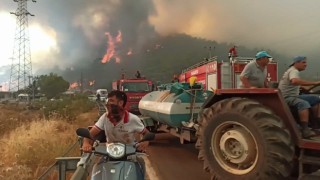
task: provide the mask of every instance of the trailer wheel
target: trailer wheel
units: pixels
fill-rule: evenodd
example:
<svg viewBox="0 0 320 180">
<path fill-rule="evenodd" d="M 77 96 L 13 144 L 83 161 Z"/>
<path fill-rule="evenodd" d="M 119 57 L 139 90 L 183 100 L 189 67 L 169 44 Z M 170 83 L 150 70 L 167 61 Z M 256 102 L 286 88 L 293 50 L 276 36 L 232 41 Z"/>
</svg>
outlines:
<svg viewBox="0 0 320 180">
<path fill-rule="evenodd" d="M 212 179 L 221 179 L 225 180 L 242 179 L 246 180 L 259 179 L 283 179 L 289 176 L 291 172 L 294 153 L 294 147 L 289 133 L 283 125 L 282 120 L 277 116 L 273 114 L 271 110 L 262 105 L 258 102 L 243 98 L 230 98 L 218 102 L 209 108 L 205 109 L 201 114 L 199 122 L 200 125 L 197 134 L 199 136 L 196 145 L 199 150 L 199 159 L 204 161 L 204 169 L 210 172 Z"/>
</svg>

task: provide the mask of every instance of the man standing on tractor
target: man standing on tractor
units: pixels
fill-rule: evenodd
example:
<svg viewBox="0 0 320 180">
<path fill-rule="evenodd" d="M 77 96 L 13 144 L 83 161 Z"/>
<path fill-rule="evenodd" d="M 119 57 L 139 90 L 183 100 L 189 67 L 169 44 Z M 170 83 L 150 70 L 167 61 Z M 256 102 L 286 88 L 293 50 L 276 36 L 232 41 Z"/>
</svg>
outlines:
<svg viewBox="0 0 320 180">
<path fill-rule="evenodd" d="M 240 76 L 240 81 L 241 79 L 240 86 L 242 88 L 266 88 L 268 87 L 267 74 L 267 66 L 270 61 L 269 58 L 273 58 L 265 51 L 261 51 L 256 54 L 256 60 L 251 62 L 246 65 L 242 72 Z"/>
<path fill-rule="evenodd" d="M 297 56 L 293 58 L 293 61 L 288 70 L 284 74 L 279 83 L 278 89 L 279 88 L 286 102 L 289 106 L 297 109 L 299 114 L 301 129 L 302 127 L 302 134 L 303 138 L 308 138 L 317 134 L 308 127 L 309 121 L 309 111 L 310 107 L 316 121 L 320 121 L 320 115 L 319 106 L 320 100 L 319 96 L 315 95 L 306 94 L 302 95 L 299 95 L 300 86 L 305 86 L 316 85 L 320 84 L 320 81 L 307 81 L 300 78 L 300 71 L 306 70 L 307 64 L 307 58 L 304 56 Z"/>
</svg>

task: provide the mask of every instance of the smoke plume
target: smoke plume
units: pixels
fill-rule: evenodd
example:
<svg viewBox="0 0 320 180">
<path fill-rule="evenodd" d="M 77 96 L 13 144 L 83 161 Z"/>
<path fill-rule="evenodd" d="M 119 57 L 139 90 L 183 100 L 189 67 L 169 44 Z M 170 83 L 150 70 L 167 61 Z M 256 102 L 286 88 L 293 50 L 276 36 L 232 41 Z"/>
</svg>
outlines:
<svg viewBox="0 0 320 180">
<path fill-rule="evenodd" d="M 301 1 L 297 0 L 283 0 L 256 1 L 246 0 L 239 1 L 229 0 L 203 0 L 197 1 L 189 0 L 91 0 L 57 0 L 53 1 L 39 1 L 35 4 L 29 1 L 29 11 L 37 16 L 29 19 L 29 24 L 37 23 L 55 35 L 56 45 L 47 56 L 42 55 L 40 60 L 35 60 L 34 66 L 37 74 L 47 73 L 51 71 L 61 73 L 71 81 L 78 81 L 87 78 L 87 82 L 95 80 L 96 85 L 102 86 L 119 77 L 124 72 L 131 74 L 140 67 L 141 58 L 138 54 L 149 51 L 145 44 L 162 36 L 179 33 L 214 41 L 218 43 L 242 46 L 253 49 L 266 49 L 274 52 L 291 56 L 298 54 L 304 54 L 313 59 L 320 44 L 318 40 L 320 33 L 317 18 L 320 13 L 317 9 L 320 4 L 318 0 Z M 9 1 L 0 1 L 0 11 L 15 11 L 16 3 Z M 121 33 L 121 41 L 116 39 Z M 284 64 L 289 62 L 280 62 Z"/>
</svg>

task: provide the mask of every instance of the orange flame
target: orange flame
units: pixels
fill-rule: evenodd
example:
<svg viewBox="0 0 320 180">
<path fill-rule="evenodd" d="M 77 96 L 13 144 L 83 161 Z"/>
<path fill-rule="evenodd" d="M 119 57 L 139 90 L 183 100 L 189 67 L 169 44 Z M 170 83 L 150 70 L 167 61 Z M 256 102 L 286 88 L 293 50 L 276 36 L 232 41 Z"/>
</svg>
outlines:
<svg viewBox="0 0 320 180">
<path fill-rule="evenodd" d="M 89 81 L 89 86 L 93 86 L 95 84 L 95 80 L 91 80 L 93 81 Z"/>
<path fill-rule="evenodd" d="M 78 87 L 80 85 L 76 82 L 72 82 L 74 83 L 70 83 L 69 89 L 74 89 Z"/>
<path fill-rule="evenodd" d="M 122 39 L 122 35 L 121 31 L 118 31 L 118 35 L 116 36 L 115 41 L 109 32 L 106 32 L 105 35 L 107 36 L 108 40 L 108 48 L 106 53 L 101 61 L 102 63 L 106 63 L 109 62 L 112 57 L 114 57 L 116 59 L 116 63 L 120 63 L 120 58 L 117 54 L 116 49 L 116 43 L 121 43 Z"/>
<path fill-rule="evenodd" d="M 118 63 L 119 65 L 120 61 L 120 58 L 118 57 L 114 58 L 116 59 L 116 63 Z"/>
<path fill-rule="evenodd" d="M 121 31 L 118 31 L 118 35 L 116 37 L 116 42 L 120 43 L 121 41 L 122 43 L 122 35 Z"/>
<path fill-rule="evenodd" d="M 129 56 L 133 54 L 132 49 L 131 47 L 127 53 L 128 57 Z"/>
</svg>

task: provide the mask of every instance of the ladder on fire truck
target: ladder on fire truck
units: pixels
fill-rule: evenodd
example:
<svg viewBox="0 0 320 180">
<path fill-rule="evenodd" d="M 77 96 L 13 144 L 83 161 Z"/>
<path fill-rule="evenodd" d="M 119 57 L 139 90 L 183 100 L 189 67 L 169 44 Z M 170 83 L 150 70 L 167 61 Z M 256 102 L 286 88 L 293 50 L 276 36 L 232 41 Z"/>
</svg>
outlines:
<svg viewBox="0 0 320 180">
<path fill-rule="evenodd" d="M 217 56 L 213 56 L 215 57 L 212 57 L 208 59 L 206 59 L 189 67 L 185 69 L 182 70 L 182 73 L 184 73 L 188 71 L 196 68 L 209 63 L 215 61 L 217 61 Z"/>
<path fill-rule="evenodd" d="M 182 73 L 184 73 L 188 71 L 196 68 L 209 63 L 214 61 L 218 61 L 218 60 L 217 56 L 215 56 L 208 59 L 204 60 L 191 66 L 187 68 L 182 70 Z M 251 61 L 255 60 L 255 58 L 249 57 L 234 57 L 232 58 L 231 58 L 229 62 L 231 63 L 238 62 L 242 62 L 249 63 Z"/>
<path fill-rule="evenodd" d="M 255 58 L 249 57 L 234 57 L 230 59 L 230 62 L 245 62 L 249 63 L 251 61 L 255 60 Z"/>
</svg>

